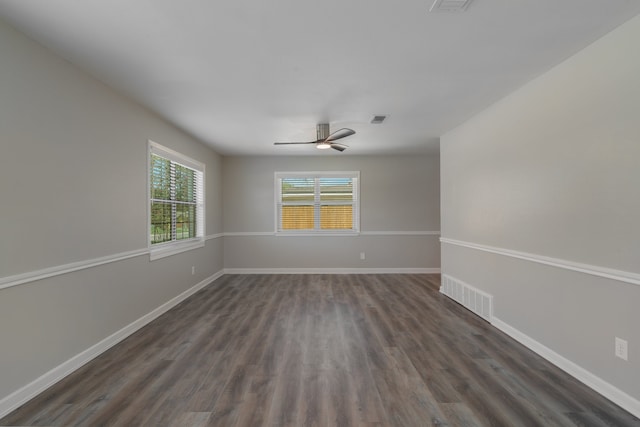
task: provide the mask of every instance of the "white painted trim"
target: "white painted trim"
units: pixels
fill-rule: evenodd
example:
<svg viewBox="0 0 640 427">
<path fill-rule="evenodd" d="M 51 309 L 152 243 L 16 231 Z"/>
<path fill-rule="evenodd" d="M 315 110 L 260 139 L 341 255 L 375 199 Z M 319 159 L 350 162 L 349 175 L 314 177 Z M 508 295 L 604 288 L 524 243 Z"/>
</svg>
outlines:
<svg viewBox="0 0 640 427">
<path fill-rule="evenodd" d="M 0 419 L 37 395 L 78 369 L 113 346 L 117 344 L 189 297 L 224 274 L 220 271 L 207 278 L 128 325 L 46 373 L 40 377 L 16 391 L 0 400 Z"/>
<path fill-rule="evenodd" d="M 440 268 L 224 268 L 224 274 L 440 274 Z"/>
<path fill-rule="evenodd" d="M 243 237 L 262 236 L 274 236 L 277 234 L 276 233 L 272 231 L 270 232 L 225 232 L 223 233 L 224 237 Z"/>
<path fill-rule="evenodd" d="M 206 205 L 205 201 L 206 187 L 206 165 L 183 154 L 151 140 L 147 140 L 147 200 L 152 201 L 151 180 L 151 161 L 152 155 L 158 156 L 191 169 L 195 171 L 196 187 L 196 204 L 194 205 L 196 210 L 196 237 L 190 239 L 186 242 L 182 240 L 175 240 L 159 244 L 152 244 L 149 227 L 147 230 L 147 235 L 148 239 L 147 243 L 151 261 L 152 261 L 204 246 L 206 231 Z M 147 224 L 151 224 L 151 203 L 147 203 Z"/>
<path fill-rule="evenodd" d="M 345 234 L 349 233 L 350 235 L 357 236 L 360 231 L 360 217 L 361 213 L 360 204 L 360 171 L 311 171 L 307 172 L 299 171 L 274 171 L 274 230 L 276 235 L 305 235 L 332 235 L 335 233 L 325 231 L 320 228 L 320 188 L 318 179 L 327 178 L 351 178 L 353 181 L 353 199 L 351 204 L 347 204 L 353 207 L 354 213 L 352 220 L 352 228 L 347 230 L 342 230 Z M 314 199 L 313 203 L 314 211 L 314 229 L 299 233 L 294 230 L 280 230 L 280 225 L 281 210 L 283 206 L 281 179 L 291 178 L 314 179 Z"/>
<path fill-rule="evenodd" d="M 169 242 L 160 246 L 151 248 L 149 254 L 150 261 L 153 261 L 195 249 L 201 248 L 205 246 L 205 238 L 196 238 L 181 242 Z"/>
<path fill-rule="evenodd" d="M 441 231 L 363 231 L 359 234 L 369 236 L 428 236 L 439 236 Z"/>
<path fill-rule="evenodd" d="M 278 232 L 274 235 L 279 238 L 284 237 L 357 237 L 361 234 L 353 231 L 342 231 L 344 232 L 336 231 L 319 231 L 315 232 L 303 231 L 288 231 L 284 232 Z"/>
<path fill-rule="evenodd" d="M 140 249 L 129 251 L 92 259 L 80 261 L 43 269 L 6 277 L 0 278 L 0 289 L 11 287 L 51 277 L 65 274 L 89 268 L 149 254 L 149 249 Z"/>
<path fill-rule="evenodd" d="M 439 242 L 447 244 L 468 248 L 519 259 L 564 269 L 578 272 L 636 285 L 640 285 L 640 274 L 581 263 L 529 253 L 495 247 L 452 239 L 441 237 Z"/>
<path fill-rule="evenodd" d="M 569 374 L 597 392 L 604 396 L 635 416 L 640 418 L 640 401 L 631 396 L 578 365 L 562 356 L 520 331 L 504 322 L 494 316 L 491 323 L 495 327 Z"/>
<path fill-rule="evenodd" d="M 0 278 L 0 289 L 7 288 L 73 272 L 136 257 L 150 254 L 149 249 L 140 249 L 129 251 L 92 259 L 85 260 L 24 273 Z M 205 237 L 205 241 L 224 237 L 223 233 L 210 235 Z M 205 246 L 201 244 L 197 247 Z"/>
<path fill-rule="evenodd" d="M 150 249 L 144 248 L 110 255 L 47 268 L 0 278 L 0 290 L 6 288 L 28 283 L 85 269 L 128 259 L 144 255 L 150 255 Z M 204 241 L 226 237 L 276 236 L 276 232 L 224 232 L 205 236 Z M 439 231 L 376 231 L 374 232 L 363 232 L 359 235 L 375 236 L 430 235 L 439 235 Z M 332 236 L 357 236 L 357 234 L 336 234 Z M 427 269 L 429 274 L 435 269 Z M 323 234 L 311 234 L 315 237 Z M 186 250 L 194 249 L 196 247 L 190 247 Z M 199 243 L 198 248 L 204 246 Z M 386 271 L 389 269 L 380 269 Z M 173 255 L 173 253 L 167 255 Z"/>
<path fill-rule="evenodd" d="M 224 232 L 222 235 L 231 237 L 242 236 L 242 237 L 251 236 L 318 236 L 364 236 L 439 236 L 441 231 L 362 231 L 358 233 L 353 232 L 331 233 L 303 233 L 305 232 L 297 233 L 293 232 L 287 233 L 277 233 L 272 231 L 270 232 Z"/>
<path fill-rule="evenodd" d="M 205 163 L 201 162 L 170 148 L 149 139 L 147 140 L 149 153 L 169 160 L 173 162 L 178 163 L 191 169 L 204 173 L 206 167 Z"/>
</svg>

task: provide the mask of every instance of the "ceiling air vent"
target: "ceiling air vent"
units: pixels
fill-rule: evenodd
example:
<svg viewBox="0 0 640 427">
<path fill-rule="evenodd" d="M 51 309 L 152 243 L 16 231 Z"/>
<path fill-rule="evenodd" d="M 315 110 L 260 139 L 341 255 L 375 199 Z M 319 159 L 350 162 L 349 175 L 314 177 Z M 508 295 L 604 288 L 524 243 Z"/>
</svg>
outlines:
<svg viewBox="0 0 640 427">
<path fill-rule="evenodd" d="M 372 124 L 381 124 L 386 118 L 386 116 L 384 115 L 374 115 L 371 121 Z"/>
<path fill-rule="evenodd" d="M 429 12 L 439 12 L 456 13 L 465 11 L 468 7 L 472 0 L 435 0 L 433 4 L 429 10 Z"/>
</svg>

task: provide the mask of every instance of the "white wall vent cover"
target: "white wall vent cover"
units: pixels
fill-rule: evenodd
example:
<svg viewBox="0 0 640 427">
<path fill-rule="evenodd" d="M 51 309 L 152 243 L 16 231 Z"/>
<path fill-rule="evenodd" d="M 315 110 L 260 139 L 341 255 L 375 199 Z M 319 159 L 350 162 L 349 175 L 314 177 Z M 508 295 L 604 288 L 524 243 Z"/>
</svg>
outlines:
<svg viewBox="0 0 640 427">
<path fill-rule="evenodd" d="M 429 12 L 444 12 L 453 13 L 462 12 L 466 10 L 471 2 L 471 0 L 435 0 L 433 4 L 429 10 Z"/>
<path fill-rule="evenodd" d="M 448 275 L 442 275 L 442 280 L 440 292 L 449 297 L 471 311 L 489 322 L 492 322 L 492 296 Z"/>
</svg>

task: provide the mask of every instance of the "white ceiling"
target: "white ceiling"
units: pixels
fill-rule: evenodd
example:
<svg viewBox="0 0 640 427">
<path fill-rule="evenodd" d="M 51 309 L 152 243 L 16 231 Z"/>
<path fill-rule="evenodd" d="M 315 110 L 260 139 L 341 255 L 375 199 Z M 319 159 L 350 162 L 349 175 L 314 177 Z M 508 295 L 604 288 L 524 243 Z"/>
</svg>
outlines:
<svg viewBox="0 0 640 427">
<path fill-rule="evenodd" d="M 429 13 L 432 0 L 0 0 L 0 15 L 15 27 L 114 88 L 118 89 L 225 155 L 347 155 L 439 152 L 439 137 L 505 95 L 554 66 L 640 12 L 639 0 L 474 0 L 465 13 Z M 316 150 L 313 146 L 273 147 L 273 141 L 315 140 L 315 124 L 330 121 L 332 130 L 350 126 L 358 133 L 342 141 L 351 147 L 343 153 L 332 150 Z M 369 124 L 373 115 L 389 115 L 382 125 Z"/>
</svg>

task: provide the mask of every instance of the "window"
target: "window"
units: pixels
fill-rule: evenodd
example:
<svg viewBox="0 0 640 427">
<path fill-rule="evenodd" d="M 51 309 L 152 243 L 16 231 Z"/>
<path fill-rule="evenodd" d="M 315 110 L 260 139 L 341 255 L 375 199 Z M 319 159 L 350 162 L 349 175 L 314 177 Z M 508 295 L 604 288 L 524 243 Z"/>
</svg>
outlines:
<svg viewBox="0 0 640 427">
<path fill-rule="evenodd" d="M 277 217 L 276 231 L 280 233 L 330 233 L 359 232 L 359 219 L 358 186 L 359 172 L 276 172 L 275 176 Z"/>
<path fill-rule="evenodd" d="M 149 140 L 149 241 L 152 259 L 170 255 L 204 245 L 204 165 L 181 154 L 153 142 Z"/>
</svg>

